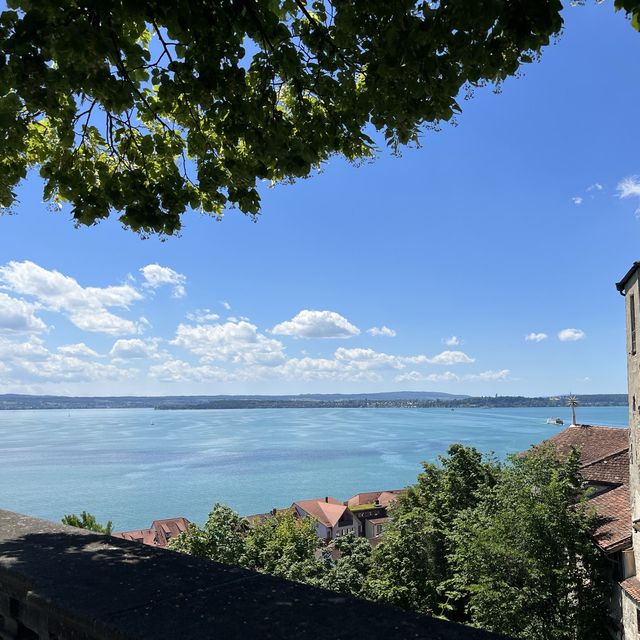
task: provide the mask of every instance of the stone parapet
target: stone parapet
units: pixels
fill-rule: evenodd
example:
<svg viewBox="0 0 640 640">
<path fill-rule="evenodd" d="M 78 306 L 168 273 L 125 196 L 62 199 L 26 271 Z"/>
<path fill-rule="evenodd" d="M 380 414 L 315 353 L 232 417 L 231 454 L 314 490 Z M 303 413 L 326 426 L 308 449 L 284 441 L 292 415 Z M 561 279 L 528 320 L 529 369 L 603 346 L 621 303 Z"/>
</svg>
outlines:
<svg viewBox="0 0 640 640">
<path fill-rule="evenodd" d="M 364 636 L 371 640 L 497 640 L 499 636 L 459 625 L 229 566 L 0 510 L 0 639 L 5 640 L 102 640 L 177 638 L 181 640 L 212 638 L 223 640 L 331 638 L 335 640 Z"/>
</svg>

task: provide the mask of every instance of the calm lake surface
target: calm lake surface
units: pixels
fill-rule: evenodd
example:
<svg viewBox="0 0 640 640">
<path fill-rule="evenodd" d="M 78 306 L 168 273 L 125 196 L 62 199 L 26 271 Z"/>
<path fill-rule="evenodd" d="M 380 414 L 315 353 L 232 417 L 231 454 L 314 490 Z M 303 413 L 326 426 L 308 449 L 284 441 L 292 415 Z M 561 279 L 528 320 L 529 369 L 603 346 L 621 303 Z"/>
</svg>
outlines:
<svg viewBox="0 0 640 640">
<path fill-rule="evenodd" d="M 400 488 L 414 481 L 423 460 L 432 460 L 455 441 L 501 456 L 525 449 L 564 428 L 545 424 L 545 418 L 559 416 L 569 425 L 571 417 L 568 409 L 526 408 L 520 409 L 293 409 L 158 411 L 144 409 L 0 411 L 0 507 L 56 521 L 69 512 L 91 511 L 100 521 L 112 519 L 116 531 L 146 527 L 156 518 L 182 516 L 202 523 L 214 501 L 226 503 L 244 515 L 289 505 L 293 500 L 331 495 L 343 500 L 360 491 Z M 627 426 L 627 407 L 578 407 L 578 420 L 583 423 Z"/>
</svg>

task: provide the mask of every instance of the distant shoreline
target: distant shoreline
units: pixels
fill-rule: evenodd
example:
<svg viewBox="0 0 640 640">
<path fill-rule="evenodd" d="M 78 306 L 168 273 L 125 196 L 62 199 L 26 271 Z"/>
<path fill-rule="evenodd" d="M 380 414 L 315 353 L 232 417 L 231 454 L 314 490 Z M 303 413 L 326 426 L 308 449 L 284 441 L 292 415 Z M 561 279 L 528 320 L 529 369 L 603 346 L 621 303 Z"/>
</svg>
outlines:
<svg viewBox="0 0 640 640">
<path fill-rule="evenodd" d="M 326 394 L 291 396 L 226 396 L 96 397 L 38 396 L 11 394 L 0 395 L 0 410 L 95 409 L 125 409 L 144 408 L 160 410 L 263 409 L 382 408 L 447 408 L 454 409 L 546 407 L 551 408 L 566 407 L 567 396 L 528 397 L 522 396 L 495 396 L 473 397 L 431 392 L 405 392 L 390 392 L 369 394 Z M 580 406 L 628 406 L 627 394 L 591 394 L 577 396 Z"/>
</svg>

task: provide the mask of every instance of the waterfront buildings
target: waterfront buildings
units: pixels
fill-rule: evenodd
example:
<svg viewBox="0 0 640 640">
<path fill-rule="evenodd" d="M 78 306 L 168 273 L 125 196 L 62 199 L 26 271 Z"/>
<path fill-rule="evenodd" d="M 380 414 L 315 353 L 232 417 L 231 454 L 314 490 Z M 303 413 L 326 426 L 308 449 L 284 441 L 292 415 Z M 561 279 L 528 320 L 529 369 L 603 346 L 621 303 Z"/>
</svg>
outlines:
<svg viewBox="0 0 640 640">
<path fill-rule="evenodd" d="M 115 537 L 121 538 L 145 544 L 150 546 L 165 547 L 169 540 L 184 532 L 186 532 L 190 523 L 189 520 L 183 517 L 154 520 L 148 529 L 135 530 L 111 534 Z"/>
</svg>

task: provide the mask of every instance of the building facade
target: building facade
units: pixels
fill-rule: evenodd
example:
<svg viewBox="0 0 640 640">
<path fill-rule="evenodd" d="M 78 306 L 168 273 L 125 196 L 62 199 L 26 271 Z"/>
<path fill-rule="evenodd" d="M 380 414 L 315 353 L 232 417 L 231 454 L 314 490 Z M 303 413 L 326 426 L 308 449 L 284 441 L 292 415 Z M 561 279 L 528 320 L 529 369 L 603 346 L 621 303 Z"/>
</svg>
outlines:
<svg viewBox="0 0 640 640">
<path fill-rule="evenodd" d="M 627 369 L 629 416 L 629 482 L 632 520 L 632 543 L 633 553 L 626 571 L 629 574 L 621 584 L 620 605 L 623 624 L 621 636 L 624 640 L 637 639 L 640 635 L 640 583 L 636 575 L 636 567 L 640 567 L 640 386 L 640 347 L 638 329 L 638 322 L 640 318 L 640 262 L 635 262 L 616 286 L 619 292 L 625 297 Z"/>
</svg>

